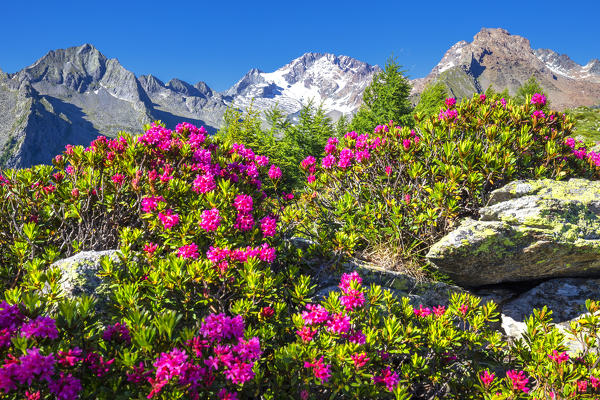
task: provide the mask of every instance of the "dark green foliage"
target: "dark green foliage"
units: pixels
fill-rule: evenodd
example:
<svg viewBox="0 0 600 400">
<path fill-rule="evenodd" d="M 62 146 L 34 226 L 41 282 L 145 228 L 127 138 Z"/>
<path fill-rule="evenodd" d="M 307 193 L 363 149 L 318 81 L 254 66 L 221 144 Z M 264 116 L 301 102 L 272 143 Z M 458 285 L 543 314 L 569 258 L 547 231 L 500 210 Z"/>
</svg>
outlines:
<svg viewBox="0 0 600 400">
<path fill-rule="evenodd" d="M 440 82 L 436 82 L 435 84 L 431 84 L 426 87 L 421 94 L 419 102 L 415 108 L 415 113 L 420 113 L 426 115 L 431 115 L 439 112 L 441 108 L 444 104 L 444 100 L 448 97 L 448 93 L 445 85 Z"/>
<path fill-rule="evenodd" d="M 384 70 L 374 76 L 372 83 L 366 88 L 363 94 L 363 103 L 351 122 L 351 129 L 358 132 L 370 132 L 376 125 L 393 121 L 403 126 L 413 126 L 413 121 L 412 114 L 413 108 L 409 100 L 411 85 L 400 65 L 391 57 L 386 63 Z"/>
<path fill-rule="evenodd" d="M 319 153 L 330 136 L 335 136 L 337 130 L 344 130 L 347 125 L 347 120 L 343 117 L 334 127 L 330 119 L 325 113 L 321 105 L 316 108 L 311 101 L 300 110 L 297 124 L 292 124 L 277 106 L 264 113 L 269 128 L 264 130 L 261 126 L 260 114 L 250 106 L 244 113 L 230 108 L 225 113 L 223 126 L 216 135 L 228 141 L 246 144 L 258 153 L 268 156 L 271 162 L 279 166 L 283 170 L 284 180 L 280 184 L 279 188 L 288 191 L 297 190 L 302 186 L 304 177 L 298 167 L 299 163 L 308 155 Z"/>
<path fill-rule="evenodd" d="M 550 101 L 546 93 L 534 76 L 531 76 L 526 82 L 522 84 L 515 94 L 514 99 L 517 104 L 521 104 L 525 102 L 528 96 L 530 97 L 536 93 L 543 94 L 547 99 L 546 107 L 549 107 Z"/>
<path fill-rule="evenodd" d="M 497 96 L 506 100 L 512 99 L 509 93 L 508 88 L 506 88 L 501 92 L 497 92 L 491 84 L 486 90 L 484 94 L 488 97 L 492 97 Z"/>
</svg>

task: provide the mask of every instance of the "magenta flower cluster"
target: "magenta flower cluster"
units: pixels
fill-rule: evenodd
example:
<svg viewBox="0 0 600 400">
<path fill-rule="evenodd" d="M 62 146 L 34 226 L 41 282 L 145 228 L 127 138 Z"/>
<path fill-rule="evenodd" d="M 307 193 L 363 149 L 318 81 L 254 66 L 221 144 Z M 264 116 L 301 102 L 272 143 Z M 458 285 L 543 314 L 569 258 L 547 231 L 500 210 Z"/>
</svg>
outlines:
<svg viewBox="0 0 600 400">
<path fill-rule="evenodd" d="M 154 362 L 154 376 L 148 376 L 142 368 L 137 368 L 134 373 L 130 375 L 131 380 L 138 380 L 144 376 L 153 387 L 147 397 L 151 398 L 160 393 L 167 384 L 174 384 L 187 391 L 190 398 L 199 398 L 199 392 L 211 388 L 219 375 L 233 385 L 241 385 L 254 378 L 253 367 L 262 354 L 259 338 L 254 337 L 248 340 L 244 340 L 244 323 L 241 316 L 229 317 L 223 314 L 211 314 L 204 319 L 199 331 L 199 335 L 186 343 L 187 350 L 176 348 L 167 353 L 162 353 Z M 219 398 L 237 399 L 236 393 L 223 388 L 219 392 Z"/>
<path fill-rule="evenodd" d="M 70 374 L 66 374 L 62 371 L 56 379 L 55 374 L 56 358 L 51 354 L 44 356 L 38 348 L 29 348 L 25 354 L 18 358 L 10 356 L 0 367 L 0 390 L 6 394 L 16 390 L 21 386 L 25 386 L 30 387 L 37 383 L 45 382 L 48 386 L 49 391 L 55 395 L 57 399 L 64 400 L 73 400 L 77 399 L 82 387 L 79 379 L 74 377 Z"/>
</svg>

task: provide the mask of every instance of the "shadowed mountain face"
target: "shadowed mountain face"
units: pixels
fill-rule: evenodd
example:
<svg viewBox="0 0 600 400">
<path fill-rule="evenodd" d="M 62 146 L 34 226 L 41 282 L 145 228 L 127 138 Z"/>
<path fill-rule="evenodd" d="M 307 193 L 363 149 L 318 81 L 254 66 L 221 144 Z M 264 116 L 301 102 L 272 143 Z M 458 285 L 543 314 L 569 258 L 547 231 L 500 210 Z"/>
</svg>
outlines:
<svg viewBox="0 0 600 400">
<path fill-rule="evenodd" d="M 419 94 L 429 82 L 442 81 L 453 96 L 460 98 L 469 96 L 474 92 L 483 92 L 491 85 L 497 92 L 508 88 L 510 94 L 515 94 L 518 88 L 533 75 L 551 98 L 553 108 L 562 109 L 585 105 L 590 106 L 600 103 L 600 61 L 594 59 L 584 66 L 577 64 L 566 55 L 559 54 L 551 50 L 543 49 L 533 50 L 528 39 L 516 35 L 512 35 L 502 29 L 489 29 L 483 28 L 474 38 L 472 42 L 461 41 L 452 46 L 427 77 L 414 80 L 413 94 Z"/>
<path fill-rule="evenodd" d="M 165 83 L 151 75 L 137 77 L 114 59 L 108 59 L 93 46 L 86 44 L 81 46 L 51 51 L 35 63 L 14 74 L 7 75 L 0 71 L 0 167 L 24 167 L 39 163 L 49 163 L 53 156 L 63 150 L 66 144 L 87 144 L 98 135 L 116 136 L 119 131 L 140 132 L 142 125 L 159 119 L 172 128 L 178 123 L 184 121 L 203 126 L 211 133 L 215 133 L 222 121 L 223 114 L 228 106 L 246 108 L 255 97 L 254 107 L 262 112 L 278 104 L 290 118 L 312 99 L 316 106 L 321 103 L 334 119 L 356 111 L 365 88 L 378 68 L 344 56 L 339 57 L 329 54 L 308 53 L 269 75 L 253 69 L 234 86 L 223 94 L 214 92 L 203 81 L 192 85 L 177 78 Z"/>
</svg>

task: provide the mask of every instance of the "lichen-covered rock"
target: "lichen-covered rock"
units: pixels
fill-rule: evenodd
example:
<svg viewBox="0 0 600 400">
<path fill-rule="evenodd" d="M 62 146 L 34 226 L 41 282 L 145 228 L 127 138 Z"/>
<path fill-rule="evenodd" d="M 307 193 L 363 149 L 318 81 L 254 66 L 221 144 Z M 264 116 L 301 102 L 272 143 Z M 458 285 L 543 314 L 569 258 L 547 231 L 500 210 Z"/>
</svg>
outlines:
<svg viewBox="0 0 600 400">
<path fill-rule="evenodd" d="M 67 298 L 72 298 L 83 295 L 93 296 L 97 299 L 96 309 L 102 309 L 108 300 L 109 290 L 98 275 L 98 272 L 102 269 L 100 261 L 102 257 L 108 256 L 115 261 L 117 260 L 117 250 L 106 250 L 104 251 L 87 251 L 78 253 L 68 258 L 57 261 L 51 265 L 60 269 L 61 273 L 60 287 Z"/>
<path fill-rule="evenodd" d="M 427 255 L 429 261 L 460 285 L 469 287 L 506 282 L 525 281 L 558 277 L 582 277 L 600 275 L 600 182 L 581 179 L 572 179 L 568 181 L 545 180 L 516 181 L 492 192 L 488 206 L 480 209 L 480 220 L 465 219 L 460 226 L 433 245 Z"/>
</svg>

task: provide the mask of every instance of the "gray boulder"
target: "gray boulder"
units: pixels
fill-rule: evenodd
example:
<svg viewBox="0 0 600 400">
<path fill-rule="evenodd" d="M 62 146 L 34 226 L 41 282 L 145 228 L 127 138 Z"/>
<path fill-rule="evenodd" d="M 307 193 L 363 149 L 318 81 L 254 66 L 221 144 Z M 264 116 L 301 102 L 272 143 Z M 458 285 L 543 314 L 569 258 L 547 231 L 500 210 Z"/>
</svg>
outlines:
<svg viewBox="0 0 600 400">
<path fill-rule="evenodd" d="M 72 298 L 83 295 L 94 296 L 97 300 L 96 308 L 101 311 L 109 300 L 109 292 L 107 286 L 98 275 L 102 268 L 100 262 L 102 257 L 108 256 L 114 261 L 118 260 L 117 250 L 107 250 L 103 251 L 87 251 L 78 253 L 68 258 L 57 261 L 51 266 L 59 268 L 62 274 L 61 279 L 59 283 L 64 295 L 68 298 Z"/>
<path fill-rule="evenodd" d="M 413 306 L 423 305 L 431 307 L 441 305 L 447 305 L 453 293 L 467 293 L 462 288 L 442 282 L 428 281 L 420 281 L 406 274 L 399 272 L 386 269 L 380 266 L 357 259 L 353 259 L 343 267 L 346 273 L 354 271 L 358 272 L 363 281 L 363 286 L 367 287 L 372 284 L 381 286 L 384 290 L 388 289 L 397 297 L 408 297 Z M 339 290 L 338 286 L 340 278 L 339 273 L 334 276 L 330 276 L 326 279 L 319 279 L 319 289 L 316 296 L 318 300 L 328 296 L 330 292 Z"/>
<path fill-rule="evenodd" d="M 561 277 L 600 276 L 600 182 L 581 179 L 572 179 L 568 181 L 545 180 L 515 181 L 491 193 L 489 205 L 480 209 L 480 220 L 465 219 L 460 226 L 433 245 L 427 255 L 427 259 L 435 266 L 448 275 L 459 285 L 470 287 L 506 282 L 527 281 Z"/>
<path fill-rule="evenodd" d="M 501 317 L 502 327 L 506 335 L 511 339 L 521 338 L 526 331 L 526 321 L 535 309 L 542 309 L 545 305 L 552 312 L 551 316 L 556 328 L 565 335 L 567 347 L 571 353 L 575 353 L 583 349 L 581 342 L 577 340 L 570 334 L 569 329 L 571 323 L 585 316 L 587 312 L 585 305 L 586 299 L 600 300 L 600 279 L 565 278 L 548 280 L 521 294 L 501 305 L 502 313 Z"/>
</svg>

